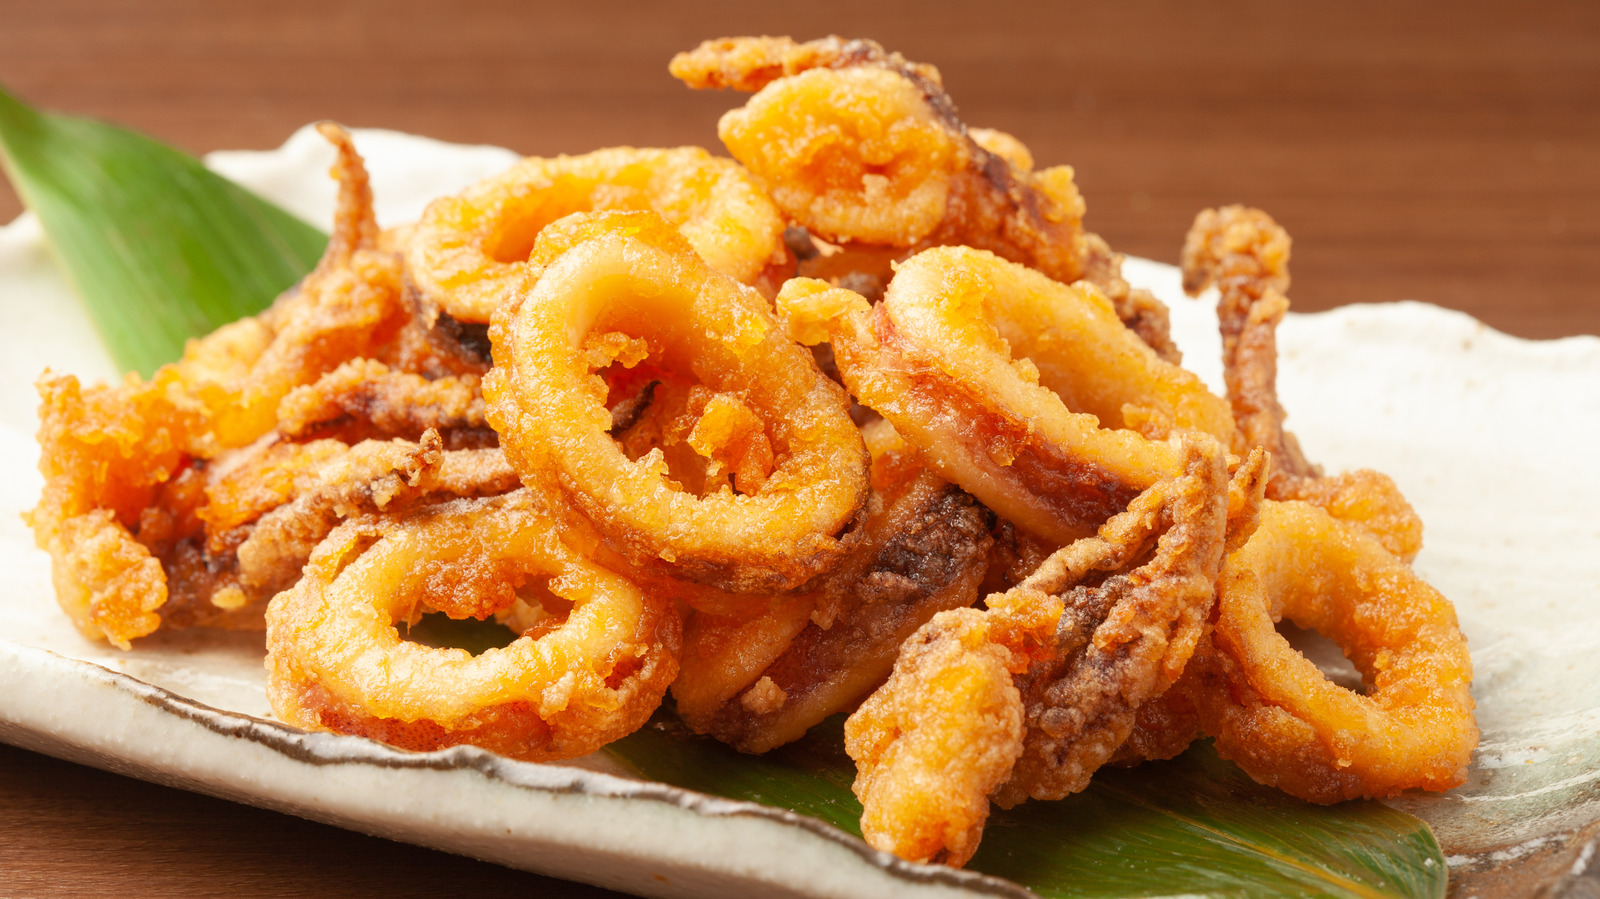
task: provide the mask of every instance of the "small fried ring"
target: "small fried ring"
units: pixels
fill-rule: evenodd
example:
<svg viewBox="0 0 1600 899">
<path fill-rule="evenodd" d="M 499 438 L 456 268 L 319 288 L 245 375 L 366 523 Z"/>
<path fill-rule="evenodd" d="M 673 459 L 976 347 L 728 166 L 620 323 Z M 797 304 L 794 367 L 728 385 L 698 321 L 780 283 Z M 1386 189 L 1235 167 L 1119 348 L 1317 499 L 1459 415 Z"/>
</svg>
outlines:
<svg viewBox="0 0 1600 899">
<path fill-rule="evenodd" d="M 839 538 L 854 524 L 869 492 L 867 452 L 841 388 L 818 371 L 810 353 L 788 339 L 759 293 L 708 267 L 669 226 L 649 212 L 575 215 L 542 234 L 534 255 L 551 260 L 523 294 L 501 311 L 490 334 L 496 366 L 483 380 L 488 418 L 527 485 L 562 490 L 633 564 L 740 593 L 788 591 L 827 570 L 846 548 Z M 653 362 L 692 376 L 724 402 L 708 407 L 702 425 L 719 409 L 742 410 L 771 449 L 772 470 L 746 493 L 724 488 L 699 497 L 671 481 L 659 449 L 631 461 L 608 433 L 612 423 L 589 337 L 645 342 Z"/>
<path fill-rule="evenodd" d="M 882 414 L 946 476 L 1023 529 L 1063 544 L 1089 535 L 1140 492 L 1181 470 L 1180 452 L 1174 441 L 1146 439 L 1185 429 L 1207 432 L 1229 447 L 1237 438 L 1228 405 L 1188 372 L 1161 359 L 1122 325 L 1105 297 L 1088 284 L 1065 285 L 987 252 L 959 246 L 928 249 L 901 264 L 882 302 L 870 309 L 863 298 L 819 282 L 796 279 L 786 284 L 777 301 L 803 343 L 830 341 L 844 382 L 858 401 Z"/>
<path fill-rule="evenodd" d="M 1310 801 L 1326 803 L 1359 797 L 1385 797 L 1407 789 L 1445 790 L 1463 783 L 1478 736 L 1470 693 L 1471 663 L 1451 604 L 1362 527 L 1337 520 L 1318 507 L 1300 502 L 1264 503 L 1261 525 L 1244 547 L 1229 558 L 1220 577 L 1211 666 L 1224 683 L 1217 689 L 1192 690 L 1204 730 L 1216 737 L 1217 749 L 1258 780 Z M 1282 617 L 1334 639 L 1362 674 L 1368 690 L 1363 696 L 1335 684 L 1276 631 L 1273 622 Z"/>
<path fill-rule="evenodd" d="M 571 213 L 598 210 L 651 210 L 679 229 L 709 266 L 743 283 L 754 283 L 770 265 L 785 258 L 782 215 L 750 175 L 734 161 L 715 157 L 697 146 L 668 149 L 608 148 L 580 156 L 524 159 L 507 171 L 478 183 L 459 195 L 436 200 L 426 209 L 413 234 L 406 257 L 409 278 L 424 298 L 460 322 L 489 322 L 495 309 L 522 284 L 530 250 L 543 227 Z"/>
<path fill-rule="evenodd" d="M 267 610 L 269 697 L 279 718 L 299 727 L 364 735 L 416 751 L 468 742 L 515 758 L 543 761 L 579 757 L 635 730 L 649 717 L 677 672 L 681 625 L 671 602 L 645 594 L 626 579 L 596 565 L 562 541 L 560 525 L 525 490 L 488 500 L 456 500 L 404 518 L 365 517 L 339 526 L 315 551 L 299 584 L 275 597 Z M 518 601 L 518 588 L 556 598 L 549 606 L 571 605 L 564 619 L 546 618 L 509 645 L 474 656 L 461 649 L 431 647 L 404 640 L 394 626 L 431 608 L 458 618 L 482 618 L 511 609 Z"/>
</svg>

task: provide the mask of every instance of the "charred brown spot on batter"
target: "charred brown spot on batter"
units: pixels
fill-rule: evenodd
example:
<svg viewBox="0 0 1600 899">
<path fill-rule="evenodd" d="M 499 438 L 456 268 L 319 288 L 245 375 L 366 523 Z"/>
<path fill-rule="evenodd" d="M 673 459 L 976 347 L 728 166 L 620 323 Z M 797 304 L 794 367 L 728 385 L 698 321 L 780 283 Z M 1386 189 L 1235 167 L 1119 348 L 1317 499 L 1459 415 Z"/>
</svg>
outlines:
<svg viewBox="0 0 1600 899">
<path fill-rule="evenodd" d="M 486 366 L 492 364 L 491 346 L 488 334 L 488 323 L 462 322 L 441 309 L 435 326 L 444 337 L 454 342 L 466 356 Z"/>
<path fill-rule="evenodd" d="M 608 432 L 609 436 L 616 438 L 633 428 L 642 418 L 652 404 L 657 387 L 662 383 L 658 380 L 651 380 L 644 384 L 633 396 L 625 398 L 610 410 L 613 422 Z"/>
</svg>

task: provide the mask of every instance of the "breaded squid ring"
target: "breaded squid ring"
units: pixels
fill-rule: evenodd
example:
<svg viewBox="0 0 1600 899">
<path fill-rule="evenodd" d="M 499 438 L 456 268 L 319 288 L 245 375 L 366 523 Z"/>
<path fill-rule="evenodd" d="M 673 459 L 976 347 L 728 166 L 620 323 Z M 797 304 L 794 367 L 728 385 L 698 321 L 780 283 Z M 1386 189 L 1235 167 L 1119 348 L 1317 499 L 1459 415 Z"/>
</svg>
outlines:
<svg viewBox="0 0 1600 899">
<path fill-rule="evenodd" d="M 275 597 L 267 609 L 268 694 L 277 716 L 295 726 L 363 735 L 416 751 L 468 742 L 515 758 L 539 761 L 578 757 L 637 729 L 649 717 L 676 673 L 681 624 L 671 602 L 641 592 L 628 579 L 597 566 L 563 540 L 563 527 L 524 490 L 492 499 L 451 501 L 406 517 L 365 517 L 340 526 L 317 547 L 299 584 Z M 462 649 L 432 647 L 404 640 L 395 626 L 428 610 L 481 619 L 511 610 L 521 595 L 544 607 L 544 618 L 507 646 L 473 655 Z"/>
<path fill-rule="evenodd" d="M 1105 292 L 1121 320 L 1164 358 L 1176 364 L 1180 355 L 1170 339 L 1167 308 L 1146 291 L 1132 289 L 1120 275 L 1122 258 L 1082 226 L 1086 208 L 1069 165 L 1035 170 L 1030 152 L 1011 135 L 968 127 L 961 121 L 935 67 L 911 62 L 870 40 L 845 40 L 835 36 L 799 44 L 785 38 L 723 38 L 674 57 L 669 70 L 693 88 L 722 87 L 758 91 L 743 107 L 724 114 L 717 131 L 730 153 L 763 180 L 780 208 L 805 228 L 833 242 L 914 250 L 937 245 L 966 245 L 1027 265 L 1065 283 L 1087 278 Z M 887 280 L 887 268 L 863 273 L 870 280 Z"/>
<path fill-rule="evenodd" d="M 1032 263 L 1056 277 L 1074 281 L 1083 275 L 1087 250 L 1081 225 L 1084 208 L 1068 166 L 1037 173 L 1011 165 L 1006 156 L 990 152 L 967 133 L 933 66 L 913 63 L 871 41 L 831 37 L 801 44 L 780 38 L 734 38 L 708 42 L 674 59 L 669 70 L 692 87 L 730 87 L 758 91 L 745 106 L 723 115 L 718 133 L 730 152 L 766 182 L 777 204 L 807 228 L 831 240 L 909 247 L 924 241 L 971 244 Z"/>
<path fill-rule="evenodd" d="M 1446 790 L 1463 783 L 1478 734 L 1470 691 L 1472 665 L 1451 604 L 1363 528 L 1337 520 L 1319 508 L 1302 502 L 1268 503 L 1263 508 L 1261 525 L 1243 548 L 1228 558 L 1218 582 L 1218 615 L 1199 686 L 1189 691 L 1205 731 L 1215 736 L 1218 750 L 1257 780 L 1309 801 L 1327 803 L 1360 797 L 1386 797 L 1408 789 Z M 1363 676 L 1365 696 L 1333 683 L 1274 628 L 1281 617 L 1336 641 Z"/>
<path fill-rule="evenodd" d="M 754 284 L 768 267 L 785 259 L 782 216 L 749 174 L 734 161 L 713 156 L 697 146 L 668 149 L 609 148 L 583 155 L 524 159 L 507 171 L 476 184 L 459 195 L 437 199 L 427 208 L 412 235 L 406 257 L 408 276 L 423 298 L 461 322 L 490 322 L 493 312 L 523 283 L 527 259 L 541 228 L 571 213 L 601 210 L 652 210 L 678 229 L 710 267 L 745 284 Z"/>
<path fill-rule="evenodd" d="M 901 434 L 924 451 L 935 468 L 1021 528 L 1062 544 L 1089 535 L 1140 492 L 1181 469 L 1176 443 L 1149 439 L 1180 430 L 1198 430 L 1231 445 L 1236 437 L 1227 403 L 1209 392 L 1196 376 L 1161 359 L 1122 325 L 1104 297 L 1088 284 L 1063 285 L 1025 267 L 964 246 L 929 249 L 901 264 L 882 302 L 873 308 L 855 294 L 814 281 L 790 280 L 777 300 L 802 343 L 830 342 L 843 381 L 857 400 L 890 420 Z"/>
<path fill-rule="evenodd" d="M 868 456 L 842 388 L 819 373 L 809 352 L 790 341 L 760 294 L 704 264 L 679 234 L 652 213 L 605 213 L 570 217 L 541 235 L 535 253 L 544 267 L 529 287 L 499 313 L 490 334 L 496 366 L 483 381 L 488 418 L 527 485 L 564 492 L 632 564 L 741 593 L 790 591 L 828 569 L 847 547 L 840 539 L 855 522 L 868 494 Z M 739 463 L 740 493 L 726 487 L 699 497 L 673 482 L 659 449 L 630 461 L 610 434 L 605 383 L 592 372 L 611 363 L 637 365 L 642 355 L 674 372 L 691 374 L 710 395 L 688 441 L 705 457 Z"/>
</svg>

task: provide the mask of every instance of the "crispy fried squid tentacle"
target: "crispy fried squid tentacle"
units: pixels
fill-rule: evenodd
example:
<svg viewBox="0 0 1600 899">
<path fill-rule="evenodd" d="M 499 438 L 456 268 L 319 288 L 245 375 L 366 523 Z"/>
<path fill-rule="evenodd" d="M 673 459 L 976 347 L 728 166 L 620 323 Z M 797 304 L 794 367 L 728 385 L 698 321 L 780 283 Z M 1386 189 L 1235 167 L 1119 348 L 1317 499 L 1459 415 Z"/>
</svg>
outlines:
<svg viewBox="0 0 1600 899">
<path fill-rule="evenodd" d="M 992 515 L 963 491 L 934 474 L 915 450 L 905 445 L 881 418 L 866 429 L 873 454 L 873 495 L 863 527 L 863 538 L 814 591 L 777 601 L 776 607 L 751 617 L 697 613 L 687 624 L 683 671 L 673 689 L 680 713 L 697 732 L 708 733 L 746 752 L 763 752 L 798 738 L 827 716 L 850 709 L 887 676 L 903 641 L 937 612 L 972 605 L 988 563 Z"/>
<path fill-rule="evenodd" d="M 260 629 L 262 603 L 295 582 L 315 545 L 343 520 L 357 514 L 395 513 L 418 505 L 452 498 L 497 495 L 517 488 L 520 481 L 499 450 L 445 450 L 437 432 L 429 430 L 416 442 L 367 440 L 350 447 L 330 438 L 301 444 L 275 443 L 222 456 L 209 470 L 202 501 L 193 512 L 205 529 L 158 545 L 158 557 L 167 571 L 170 599 L 162 614 L 172 626 L 217 626 Z"/>
<path fill-rule="evenodd" d="M 1324 508 L 1338 518 L 1356 523 L 1378 536 L 1389 550 L 1409 560 L 1415 556 L 1422 544 L 1422 523 L 1389 476 L 1365 469 L 1328 477 L 1305 457 L 1296 438 L 1282 427 L 1287 414 L 1278 399 L 1276 385 L 1277 363 L 1276 330 L 1288 308 L 1290 236 L 1262 210 L 1232 206 L 1201 211 L 1188 234 L 1182 254 L 1184 289 L 1193 296 L 1214 283 L 1220 291 L 1218 314 L 1223 343 L 1225 378 L 1234 416 L 1247 444 L 1272 452 L 1274 469 L 1267 494 L 1272 500 L 1306 500 Z"/>
<path fill-rule="evenodd" d="M 632 582 L 594 564 L 562 540 L 563 527 L 525 490 L 497 498 L 454 501 L 396 518 L 360 518 L 338 527 L 316 549 L 300 582 L 271 601 L 267 613 L 269 696 L 278 717 L 297 726 L 365 735 L 417 751 L 469 742 L 523 760 L 552 760 L 578 757 L 639 728 L 653 711 L 677 670 L 681 623 L 671 603 L 641 592 Z M 532 624 L 514 643 L 473 656 L 464 650 L 426 646 L 403 639 L 395 627 L 428 611 L 481 619 L 510 611 L 520 603 L 532 607 Z"/>
<path fill-rule="evenodd" d="M 497 438 L 488 426 L 478 377 L 471 375 L 447 376 L 429 380 L 417 374 L 393 370 L 374 360 L 359 359 L 348 362 L 313 383 L 292 390 L 278 406 L 278 433 L 286 439 L 300 441 L 333 437 L 351 444 L 370 439 L 398 438 L 416 440 L 427 430 L 438 430 L 449 448 L 485 448 L 497 445 Z"/>
<path fill-rule="evenodd" d="M 40 381 L 40 470 L 45 483 L 39 502 L 27 517 L 37 544 L 52 556 L 52 574 L 59 602 L 78 629 L 90 639 L 104 639 L 126 650 L 132 639 L 149 634 L 161 625 L 158 610 L 167 600 L 166 576 L 148 547 L 136 539 L 147 511 L 158 505 L 165 485 L 188 467 L 196 454 L 215 451 L 205 428 L 207 417 L 204 407 L 181 391 L 178 373 L 170 366 L 159 369 L 150 381 L 83 388 L 74 376 L 53 377 L 47 373 Z"/>
<path fill-rule="evenodd" d="M 846 749 L 858 763 L 856 790 L 863 803 L 863 833 L 871 844 L 912 859 L 964 864 L 976 848 L 991 799 L 1005 806 L 1030 798 L 1057 798 L 1079 790 L 1127 737 L 1138 708 L 1166 690 L 1179 676 L 1203 631 L 1226 539 L 1229 493 L 1223 450 L 1209 437 L 1184 436 L 1182 474 L 1150 487 L 1092 537 L 1069 544 L 1051 556 L 1038 571 L 1012 590 L 987 598 L 988 611 L 961 610 L 939 614 L 907 643 L 889 681 L 846 722 Z"/>
<path fill-rule="evenodd" d="M 207 403 L 213 416 L 213 430 L 221 447 L 241 447 L 274 430 L 278 404 L 291 389 L 311 382 L 352 358 L 377 356 L 404 324 L 407 315 L 401 300 L 400 264 L 397 254 L 381 248 L 366 170 L 347 132 L 330 122 L 318 128 L 338 148 L 338 158 L 333 173 L 341 185 L 333 232 L 324 255 L 313 272 L 256 318 L 233 324 L 202 340 L 191 343 L 178 367 L 189 391 Z"/>
</svg>

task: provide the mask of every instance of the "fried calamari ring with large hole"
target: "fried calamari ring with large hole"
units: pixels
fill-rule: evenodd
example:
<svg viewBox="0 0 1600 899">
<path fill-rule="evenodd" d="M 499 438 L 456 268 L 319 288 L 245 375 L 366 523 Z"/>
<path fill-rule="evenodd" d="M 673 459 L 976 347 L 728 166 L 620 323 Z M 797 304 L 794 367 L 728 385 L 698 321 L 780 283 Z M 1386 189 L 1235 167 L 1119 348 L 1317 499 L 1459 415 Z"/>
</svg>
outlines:
<svg viewBox="0 0 1600 899">
<path fill-rule="evenodd" d="M 1277 329 L 1288 309 L 1290 238 L 1286 231 L 1264 212 L 1239 205 L 1200 211 L 1187 235 L 1182 253 L 1183 287 L 1192 296 L 1214 283 L 1219 291 L 1218 321 L 1223 341 L 1224 376 L 1234 416 L 1247 445 L 1264 448 L 1273 454 L 1273 471 L 1266 495 L 1273 500 L 1303 500 L 1322 507 L 1337 518 L 1358 524 L 1378 536 L 1389 550 L 1409 561 L 1422 546 L 1422 522 L 1389 476 L 1365 468 L 1328 477 L 1306 458 L 1295 437 L 1283 427 L 1287 414 L 1277 397 Z"/>
<path fill-rule="evenodd" d="M 1034 171 L 1031 153 L 1009 134 L 965 127 L 934 66 L 910 62 L 871 41 L 831 37 L 800 44 L 785 38 L 727 38 L 708 42 L 673 59 L 669 70 L 692 87 L 758 90 L 745 106 L 723 115 L 718 133 L 731 154 L 765 182 L 780 208 L 804 227 L 830 241 L 914 250 L 936 245 L 963 245 L 986 250 L 1036 269 L 1061 282 L 1091 279 L 1109 296 L 1121 320 L 1167 360 L 1177 362 L 1165 306 L 1147 292 L 1132 290 L 1121 277 L 1121 257 L 1081 226 L 1086 207 L 1067 165 Z M 864 273 L 887 280 L 887 270 Z"/>
<path fill-rule="evenodd" d="M 1216 737 L 1217 750 L 1259 781 L 1313 802 L 1391 796 L 1408 789 L 1446 790 L 1463 783 L 1478 736 L 1470 693 L 1471 662 L 1451 604 L 1368 532 L 1303 502 L 1268 503 L 1263 508 L 1261 525 L 1243 548 L 1229 557 L 1218 580 L 1218 613 L 1209 653 L 1194 660 L 1201 664 L 1199 683 L 1187 693 L 1197 707 L 1203 729 Z M 1333 639 L 1361 673 L 1366 689 L 1364 696 L 1334 684 L 1274 628 L 1280 617 Z"/>
<path fill-rule="evenodd" d="M 316 549 L 300 582 L 272 600 L 267 611 L 268 691 L 276 715 L 294 726 L 362 735 L 418 751 L 468 742 L 515 758 L 540 761 L 578 757 L 637 729 L 650 716 L 676 673 L 681 624 L 672 603 L 649 596 L 625 578 L 596 565 L 562 539 L 569 532 L 524 489 L 499 498 L 453 501 L 398 517 L 366 517 L 339 526 Z M 467 650 L 426 646 L 403 639 L 395 624 L 414 621 L 425 611 L 482 619 L 513 609 L 520 602 L 543 609 L 538 620 L 511 644 L 472 656 Z"/>
<path fill-rule="evenodd" d="M 906 643 L 888 681 L 846 722 L 846 749 L 859 766 L 855 789 L 863 804 L 862 831 L 869 844 L 909 859 L 962 866 L 977 848 L 991 800 L 1008 807 L 1029 798 L 1060 798 L 1081 789 L 1128 735 L 1138 707 L 1165 691 L 1179 676 L 1204 630 L 1225 545 L 1230 495 L 1223 450 L 1209 437 L 1184 436 L 1184 473 L 1150 487 L 1092 537 L 1064 546 L 1018 587 L 987 598 L 987 610 L 963 609 L 938 614 Z"/>
<path fill-rule="evenodd" d="M 407 274 L 423 298 L 461 322 L 489 322 L 495 310 L 522 285 L 530 253 L 542 228 L 571 213 L 604 210 L 653 211 L 679 230 L 711 268 L 747 284 L 755 284 L 769 267 L 786 259 L 781 215 L 758 185 L 740 165 L 694 146 L 670 149 L 609 148 L 580 156 L 524 159 L 507 171 L 478 183 L 459 195 L 436 200 L 427 208 L 411 237 L 407 257 Z"/>
<path fill-rule="evenodd" d="M 849 414 L 845 391 L 819 373 L 808 351 L 790 341 L 758 292 L 706 266 L 677 232 L 652 213 L 577 214 L 542 232 L 534 254 L 542 268 L 536 279 L 498 314 L 491 335 L 496 366 L 483 380 L 488 416 L 526 484 L 565 493 L 633 565 L 744 593 L 792 590 L 833 567 L 868 495 L 868 453 Z M 688 441 L 702 456 L 736 470 L 739 493 L 727 485 L 699 496 L 671 480 L 660 451 L 631 461 L 613 439 L 604 381 L 593 372 L 614 362 L 637 364 L 643 359 L 697 379 L 706 398 Z"/>
<path fill-rule="evenodd" d="M 1236 436 L 1228 407 L 1192 374 L 1161 359 L 1121 325 L 1106 299 L 1086 283 L 1068 286 L 986 252 L 962 247 L 928 249 L 902 264 L 881 303 L 871 308 L 860 296 L 814 281 L 790 280 L 778 300 L 802 343 L 830 342 L 843 381 L 858 401 L 886 417 L 940 472 L 1021 528 L 1063 544 L 1090 534 L 1143 490 L 1181 470 L 1175 442 L 1149 439 L 1188 429 L 1208 433 L 1230 446 Z"/>
<path fill-rule="evenodd" d="M 775 607 L 753 616 L 721 616 L 698 612 L 687 622 L 683 668 L 673 687 L 679 713 L 695 731 L 709 734 L 745 752 L 760 753 L 792 741 L 829 715 L 848 710 L 886 678 L 902 643 L 935 613 L 972 604 L 987 567 L 993 516 L 965 492 L 934 474 L 915 449 L 904 443 L 885 420 L 878 419 L 862 429 L 873 457 L 873 496 L 862 528 L 863 538 L 813 592 L 777 599 Z"/>
</svg>

